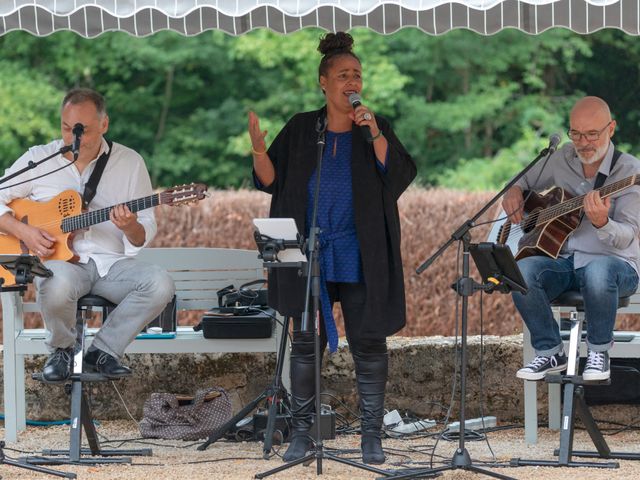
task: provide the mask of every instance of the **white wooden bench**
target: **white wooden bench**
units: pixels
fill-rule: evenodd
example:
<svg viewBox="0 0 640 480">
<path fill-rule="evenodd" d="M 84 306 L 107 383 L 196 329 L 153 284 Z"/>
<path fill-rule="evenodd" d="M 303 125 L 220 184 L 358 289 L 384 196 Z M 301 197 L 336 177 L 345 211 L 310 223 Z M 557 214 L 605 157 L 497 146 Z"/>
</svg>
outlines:
<svg viewBox="0 0 640 480">
<path fill-rule="evenodd" d="M 219 248 L 146 248 L 139 253 L 139 259 L 162 266 L 170 273 L 176 283 L 176 306 L 178 311 L 205 310 L 217 305 L 217 291 L 231 284 L 238 286 L 249 281 L 264 277 L 262 262 L 257 258 L 257 251 Z M 5 437 L 6 441 L 17 441 L 17 434 L 26 428 L 25 381 L 24 359 L 25 355 L 48 354 L 44 341 L 46 334 L 45 329 L 25 329 L 23 313 L 39 311 L 35 302 L 25 302 L 17 292 L 1 292 L 4 334 L 4 393 Z M 272 337 L 263 339 L 205 339 L 200 331 L 195 333 L 192 327 L 179 326 L 175 338 L 151 339 L 137 339 L 127 348 L 126 353 L 207 353 L 230 352 L 277 352 L 282 328 L 277 322 Z M 286 357 L 283 370 L 283 382 L 288 387 L 289 363 Z M 91 336 L 86 342 L 90 344 Z"/>
</svg>

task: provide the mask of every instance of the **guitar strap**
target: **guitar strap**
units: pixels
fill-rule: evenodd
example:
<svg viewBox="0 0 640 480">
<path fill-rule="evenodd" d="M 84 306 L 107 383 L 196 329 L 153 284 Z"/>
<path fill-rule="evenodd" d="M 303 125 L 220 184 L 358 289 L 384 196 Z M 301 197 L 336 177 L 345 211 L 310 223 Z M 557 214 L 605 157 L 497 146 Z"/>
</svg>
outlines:
<svg viewBox="0 0 640 480">
<path fill-rule="evenodd" d="M 112 150 L 113 141 L 107 140 L 106 141 L 108 145 L 108 150 L 102 153 L 97 161 L 94 169 L 88 181 L 85 185 L 84 191 L 82 197 L 83 209 L 87 210 L 89 205 L 95 196 L 97 191 L 97 186 L 103 173 Z"/>
<path fill-rule="evenodd" d="M 609 176 L 603 174 L 602 172 L 598 172 L 594 185 L 594 190 L 600 188 L 604 183 Z M 615 149 L 613 155 L 610 167 L 610 173 L 612 172 L 617 161 L 622 154 L 622 152 Z"/>
</svg>

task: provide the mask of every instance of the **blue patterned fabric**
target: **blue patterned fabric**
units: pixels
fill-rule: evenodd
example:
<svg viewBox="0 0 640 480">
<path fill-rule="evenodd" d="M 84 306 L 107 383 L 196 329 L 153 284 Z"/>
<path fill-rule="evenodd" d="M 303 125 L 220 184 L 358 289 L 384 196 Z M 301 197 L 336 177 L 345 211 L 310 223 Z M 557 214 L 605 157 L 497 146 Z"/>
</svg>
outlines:
<svg viewBox="0 0 640 480">
<path fill-rule="evenodd" d="M 355 227 L 353 203 L 351 161 L 352 141 L 351 131 L 338 134 L 327 130 L 320 183 L 317 223 L 320 229 L 319 240 L 320 249 L 319 258 L 321 281 L 320 303 L 330 351 L 334 353 L 337 349 L 338 339 L 337 330 L 332 312 L 332 308 L 325 282 L 359 283 L 364 281 L 359 245 Z M 307 238 L 311 224 L 317 171 L 315 170 L 308 183 L 308 198 L 306 220 Z"/>
</svg>

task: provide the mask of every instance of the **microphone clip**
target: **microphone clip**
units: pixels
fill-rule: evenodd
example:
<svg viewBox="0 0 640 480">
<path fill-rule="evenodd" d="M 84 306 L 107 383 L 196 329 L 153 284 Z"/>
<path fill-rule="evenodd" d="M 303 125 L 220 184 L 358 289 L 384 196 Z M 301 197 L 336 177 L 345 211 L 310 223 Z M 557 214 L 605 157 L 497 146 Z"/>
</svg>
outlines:
<svg viewBox="0 0 640 480">
<path fill-rule="evenodd" d="M 75 162 L 77 159 L 79 154 L 81 137 L 84 132 L 84 125 L 80 123 L 76 123 L 72 129 L 72 133 L 74 137 L 71 149 L 73 156 Z"/>
</svg>

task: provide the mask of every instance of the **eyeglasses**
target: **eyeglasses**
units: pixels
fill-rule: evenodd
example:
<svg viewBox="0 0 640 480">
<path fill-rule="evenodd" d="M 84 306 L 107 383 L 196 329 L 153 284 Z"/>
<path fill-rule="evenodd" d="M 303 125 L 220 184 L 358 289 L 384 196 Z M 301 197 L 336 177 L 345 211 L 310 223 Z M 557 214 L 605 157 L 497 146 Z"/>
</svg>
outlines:
<svg viewBox="0 0 640 480">
<path fill-rule="evenodd" d="M 587 141 L 592 142 L 597 141 L 603 132 L 611 125 L 612 121 L 610 121 L 600 130 L 593 130 L 585 133 L 575 130 L 569 129 L 567 132 L 568 137 L 574 142 L 579 142 L 583 136 Z"/>
</svg>

